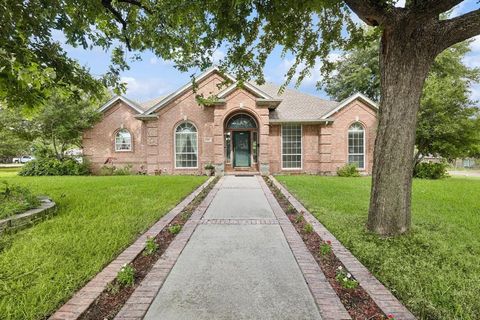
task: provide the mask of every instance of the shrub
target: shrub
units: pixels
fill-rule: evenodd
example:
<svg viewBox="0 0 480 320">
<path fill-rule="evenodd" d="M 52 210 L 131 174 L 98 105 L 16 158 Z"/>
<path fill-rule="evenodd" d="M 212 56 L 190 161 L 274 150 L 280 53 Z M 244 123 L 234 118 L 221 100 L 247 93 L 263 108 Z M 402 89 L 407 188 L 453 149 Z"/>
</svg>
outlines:
<svg viewBox="0 0 480 320">
<path fill-rule="evenodd" d="M 314 230 L 312 225 L 310 223 L 306 223 L 303 229 L 304 232 L 308 234 L 313 232 L 313 230 Z"/>
<path fill-rule="evenodd" d="M 81 164 L 75 160 L 71 158 L 66 158 L 62 160 L 54 158 L 40 158 L 30 161 L 24 165 L 18 175 L 25 176 L 56 176 L 71 175 L 75 176 L 84 175 L 88 175 L 90 172 L 88 163 L 84 160 Z"/>
<path fill-rule="evenodd" d="M 359 284 L 357 280 L 354 279 L 352 275 L 344 270 L 342 266 L 339 266 L 336 272 L 336 279 L 344 288 L 351 289 L 357 288 Z"/>
<path fill-rule="evenodd" d="M 151 255 L 156 252 L 159 247 L 159 245 L 155 242 L 155 238 L 153 237 L 147 237 L 147 238 L 144 251 L 143 253 L 146 257 L 147 256 Z"/>
<path fill-rule="evenodd" d="M 337 175 L 341 177 L 360 177 L 360 174 L 355 164 L 347 164 L 342 167 L 337 169 Z"/>
<path fill-rule="evenodd" d="M 331 241 L 329 240 L 325 241 L 321 241 L 323 242 L 320 244 L 320 254 L 322 255 L 326 255 L 331 253 L 332 252 Z"/>
<path fill-rule="evenodd" d="M 182 227 L 181 225 L 176 224 L 168 227 L 168 231 L 172 234 L 178 234 L 180 231 Z"/>
<path fill-rule="evenodd" d="M 134 284 L 135 270 L 132 265 L 124 265 L 118 273 L 117 276 L 117 280 L 121 285 L 126 286 L 133 286 Z"/>
<path fill-rule="evenodd" d="M 414 169 L 413 175 L 415 178 L 428 179 L 442 179 L 448 177 L 447 169 L 448 163 L 435 163 L 431 162 L 427 163 L 423 162 L 416 165 Z"/>
<path fill-rule="evenodd" d="M 119 175 L 131 175 L 132 173 L 132 165 L 128 164 L 121 168 L 117 168 L 116 166 L 110 165 L 105 165 L 101 167 L 100 171 L 100 175 L 106 176 Z"/>
<path fill-rule="evenodd" d="M 28 189 L 24 187 L 14 185 L 10 185 L 6 182 L 2 182 L 0 185 L 0 219 L 6 218 L 15 214 L 21 213 L 29 209 L 37 207 L 40 203 L 37 197 Z"/>
</svg>

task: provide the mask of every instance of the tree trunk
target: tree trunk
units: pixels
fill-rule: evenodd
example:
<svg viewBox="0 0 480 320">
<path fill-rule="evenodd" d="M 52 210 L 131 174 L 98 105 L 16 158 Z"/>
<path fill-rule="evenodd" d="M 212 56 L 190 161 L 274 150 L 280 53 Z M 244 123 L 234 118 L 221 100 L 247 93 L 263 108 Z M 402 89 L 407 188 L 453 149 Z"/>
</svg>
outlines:
<svg viewBox="0 0 480 320">
<path fill-rule="evenodd" d="M 414 157 L 415 134 L 417 115 L 425 79 L 435 56 L 434 45 L 421 27 L 407 25 L 399 21 L 395 26 L 384 28 L 380 50 L 381 92 L 381 98 L 378 116 L 378 127 L 375 145 L 371 197 L 367 227 L 371 231 L 384 236 L 397 235 L 408 231 L 410 227 L 411 191 Z"/>
</svg>

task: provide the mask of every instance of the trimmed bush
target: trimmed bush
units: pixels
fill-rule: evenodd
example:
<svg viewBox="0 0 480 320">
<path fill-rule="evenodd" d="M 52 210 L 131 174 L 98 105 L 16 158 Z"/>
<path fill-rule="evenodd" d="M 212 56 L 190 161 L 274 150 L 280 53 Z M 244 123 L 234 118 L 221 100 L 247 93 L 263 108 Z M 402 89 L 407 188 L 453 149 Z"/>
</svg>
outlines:
<svg viewBox="0 0 480 320">
<path fill-rule="evenodd" d="M 341 177 L 360 177 L 360 174 L 355 164 L 347 164 L 342 167 L 337 169 L 337 175 Z"/>
<path fill-rule="evenodd" d="M 428 179 L 442 179 L 448 177 L 447 168 L 447 163 L 443 163 L 423 162 L 416 165 L 414 169 L 413 175 L 415 178 Z"/>
<path fill-rule="evenodd" d="M 37 197 L 27 188 L 15 185 L 10 185 L 6 182 L 2 182 L 0 185 L 0 219 L 4 219 L 15 214 L 21 213 L 25 211 L 39 206 L 40 203 Z"/>
<path fill-rule="evenodd" d="M 70 158 L 66 158 L 61 160 L 54 158 L 39 158 L 29 162 L 24 165 L 18 175 L 25 176 L 58 176 L 71 175 L 75 176 L 84 175 L 88 175 L 90 172 L 88 164 L 87 162 L 80 163 L 75 160 Z"/>
<path fill-rule="evenodd" d="M 123 167 L 119 168 L 112 165 L 105 165 L 101 167 L 99 174 L 103 176 L 107 176 L 118 175 L 118 176 L 131 175 L 133 174 L 132 169 L 133 166 L 130 164 L 128 164 Z"/>
</svg>

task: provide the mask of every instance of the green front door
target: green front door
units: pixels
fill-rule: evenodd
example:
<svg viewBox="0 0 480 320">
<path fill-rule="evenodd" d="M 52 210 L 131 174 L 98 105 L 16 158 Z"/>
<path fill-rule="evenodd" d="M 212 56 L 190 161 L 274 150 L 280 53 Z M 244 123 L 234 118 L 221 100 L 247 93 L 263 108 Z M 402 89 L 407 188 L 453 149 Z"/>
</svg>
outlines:
<svg viewBox="0 0 480 320">
<path fill-rule="evenodd" d="M 233 131 L 233 149 L 234 167 L 249 167 L 251 158 L 250 153 L 250 131 Z"/>
</svg>

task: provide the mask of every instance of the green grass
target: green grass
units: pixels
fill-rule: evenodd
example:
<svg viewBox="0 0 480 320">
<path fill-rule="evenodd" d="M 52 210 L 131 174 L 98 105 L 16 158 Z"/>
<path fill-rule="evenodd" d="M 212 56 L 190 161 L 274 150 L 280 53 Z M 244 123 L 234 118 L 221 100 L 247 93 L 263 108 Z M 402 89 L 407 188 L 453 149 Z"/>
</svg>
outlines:
<svg viewBox="0 0 480 320">
<path fill-rule="evenodd" d="M 33 227 L 12 235 L 0 237 L 0 319 L 42 319 L 49 315 L 131 243 L 143 232 L 199 185 L 205 181 L 207 177 L 181 176 L 159 176 L 77 177 L 25 177 L 11 176 L 8 171 L 0 170 L 0 180 L 31 187 L 35 193 L 49 195 L 58 204 L 58 212 L 56 216 Z"/>
<path fill-rule="evenodd" d="M 280 176 L 276 178 L 287 186 L 324 225 L 381 281 L 420 319 L 479 319 L 480 310 L 480 179 L 452 178 L 434 181 L 424 180 L 415 180 L 413 187 L 412 221 L 414 226 L 409 234 L 396 238 L 382 239 L 365 231 L 370 189 L 370 178 L 352 178 L 301 176 Z"/>
</svg>

